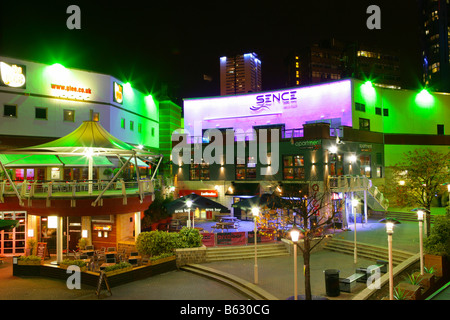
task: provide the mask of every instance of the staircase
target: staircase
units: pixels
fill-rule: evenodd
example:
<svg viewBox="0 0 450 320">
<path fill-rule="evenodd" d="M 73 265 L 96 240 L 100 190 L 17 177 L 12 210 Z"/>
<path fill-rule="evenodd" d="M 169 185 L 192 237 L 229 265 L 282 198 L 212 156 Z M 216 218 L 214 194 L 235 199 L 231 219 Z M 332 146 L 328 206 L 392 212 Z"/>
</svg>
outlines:
<svg viewBox="0 0 450 320">
<path fill-rule="evenodd" d="M 388 217 L 396 219 L 400 221 L 409 221 L 416 222 L 418 221 L 416 212 L 386 212 L 386 217 Z M 435 223 L 434 222 L 434 216 L 432 215 L 431 214 L 430 219 L 431 224 Z"/>
<path fill-rule="evenodd" d="M 364 199 L 364 191 L 367 191 L 367 204 L 372 210 L 376 210 L 381 211 L 387 210 L 389 203 L 388 199 L 384 198 L 383 194 L 379 191 L 377 187 L 372 185 L 372 181 L 365 176 L 357 175 L 346 175 L 342 176 L 329 176 L 329 186 L 332 192 L 341 192 L 345 193 L 350 192 L 355 192 L 360 198 Z"/>
<path fill-rule="evenodd" d="M 228 260 L 247 259 L 254 258 L 255 254 L 254 250 L 254 245 L 247 245 L 245 246 L 235 246 L 213 247 L 208 247 L 206 251 L 206 262 L 221 261 Z M 268 257 L 281 256 L 290 255 L 284 243 L 271 243 L 269 244 L 257 244 L 257 257 L 259 258 Z"/>
<path fill-rule="evenodd" d="M 230 287 L 239 292 L 247 297 L 251 300 L 278 300 L 276 297 L 259 287 L 240 278 L 222 271 L 207 267 L 203 265 L 195 264 L 190 264 L 180 267 L 180 269 L 189 272 L 217 281 Z"/>
<path fill-rule="evenodd" d="M 388 248 L 382 247 L 361 243 L 357 243 L 357 256 L 360 257 L 373 260 L 381 260 L 388 261 Z M 324 249 L 327 250 L 353 255 L 354 255 L 354 242 L 352 241 L 331 238 L 324 244 Z M 393 265 L 395 266 L 399 264 L 405 260 L 413 256 L 413 253 L 392 249 L 393 259 Z"/>
</svg>

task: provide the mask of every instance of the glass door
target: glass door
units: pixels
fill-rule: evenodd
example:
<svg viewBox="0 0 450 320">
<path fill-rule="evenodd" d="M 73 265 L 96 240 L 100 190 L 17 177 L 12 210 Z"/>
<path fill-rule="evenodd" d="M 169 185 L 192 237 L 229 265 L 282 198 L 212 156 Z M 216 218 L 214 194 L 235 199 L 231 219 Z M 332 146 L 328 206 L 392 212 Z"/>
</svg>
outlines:
<svg viewBox="0 0 450 320">
<path fill-rule="evenodd" d="M 10 231 L 0 231 L 0 254 L 5 255 L 25 254 L 26 236 L 26 212 L 0 212 L 0 218 L 7 220 L 19 220 L 19 225 Z"/>
</svg>

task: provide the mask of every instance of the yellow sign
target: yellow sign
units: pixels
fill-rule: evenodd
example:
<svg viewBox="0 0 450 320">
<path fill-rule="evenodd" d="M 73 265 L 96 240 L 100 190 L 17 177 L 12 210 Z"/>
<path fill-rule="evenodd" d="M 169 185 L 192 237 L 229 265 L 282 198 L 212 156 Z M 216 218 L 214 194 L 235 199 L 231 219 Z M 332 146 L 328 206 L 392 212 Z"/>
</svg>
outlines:
<svg viewBox="0 0 450 320">
<path fill-rule="evenodd" d="M 9 65 L 9 64 L 0 61 L 0 68 L 1 80 L 0 84 L 6 86 L 18 88 L 24 87 L 26 82 L 24 66 L 21 66 L 14 64 Z"/>
</svg>

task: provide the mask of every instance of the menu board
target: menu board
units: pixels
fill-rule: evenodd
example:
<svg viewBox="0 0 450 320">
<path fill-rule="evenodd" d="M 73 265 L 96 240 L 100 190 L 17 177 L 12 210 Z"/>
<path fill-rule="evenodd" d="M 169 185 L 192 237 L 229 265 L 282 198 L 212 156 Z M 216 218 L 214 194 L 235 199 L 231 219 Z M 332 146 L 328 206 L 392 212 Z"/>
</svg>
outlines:
<svg viewBox="0 0 450 320">
<path fill-rule="evenodd" d="M 37 245 L 36 252 L 36 256 L 41 257 L 42 260 L 44 260 L 47 254 L 47 243 L 43 242 L 38 242 Z"/>
</svg>

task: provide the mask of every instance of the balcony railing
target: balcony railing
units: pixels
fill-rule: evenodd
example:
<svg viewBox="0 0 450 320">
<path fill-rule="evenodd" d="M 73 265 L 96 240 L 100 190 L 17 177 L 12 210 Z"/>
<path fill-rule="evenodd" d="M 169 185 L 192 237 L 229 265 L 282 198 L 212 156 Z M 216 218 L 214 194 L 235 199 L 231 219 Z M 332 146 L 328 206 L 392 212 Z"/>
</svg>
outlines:
<svg viewBox="0 0 450 320">
<path fill-rule="evenodd" d="M 136 194 L 140 195 L 154 192 L 153 183 L 151 179 L 139 179 L 141 180 L 126 181 L 120 180 L 112 183 L 108 186 L 110 181 L 106 180 L 59 181 L 13 181 L 15 190 L 8 180 L 0 180 L 0 202 L 4 202 L 4 195 L 16 195 L 16 189 L 22 199 L 33 199 L 42 198 L 46 199 L 53 198 L 70 198 L 93 197 L 98 197 L 103 191 L 103 196 L 107 197 L 116 196 L 118 197 Z"/>
<path fill-rule="evenodd" d="M 291 129 L 282 129 L 280 135 L 281 135 L 281 139 L 285 139 L 298 138 L 304 137 L 304 128 L 293 128 Z M 234 133 L 234 141 L 252 141 L 257 137 L 258 133 L 256 131 L 255 134 L 249 133 Z M 191 144 L 208 143 L 210 142 L 210 138 L 206 136 L 188 136 L 187 143 Z M 339 136 L 341 139 L 343 136 L 343 131 L 342 127 L 338 128 L 330 128 L 330 137 L 334 137 Z M 225 141 L 225 133 L 223 138 Z"/>
</svg>

